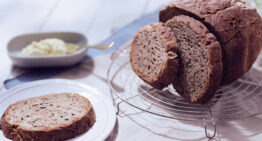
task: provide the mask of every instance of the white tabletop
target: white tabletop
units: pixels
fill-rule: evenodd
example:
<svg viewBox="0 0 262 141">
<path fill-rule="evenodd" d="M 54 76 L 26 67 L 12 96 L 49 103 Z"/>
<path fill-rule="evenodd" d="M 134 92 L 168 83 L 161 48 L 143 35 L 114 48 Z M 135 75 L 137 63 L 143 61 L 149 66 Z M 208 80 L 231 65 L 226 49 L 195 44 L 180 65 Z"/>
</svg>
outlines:
<svg viewBox="0 0 262 141">
<path fill-rule="evenodd" d="M 146 14 L 155 10 L 169 1 L 167 0 L 117 0 L 46 0 L 18 0 L 20 1 L 12 0 L 0 0 L 0 35 L 1 39 L 0 46 L 0 64 L 2 64 L 0 71 L 0 82 L 6 79 L 10 73 L 11 62 L 7 55 L 6 46 L 9 40 L 13 37 L 22 34 L 36 32 L 44 32 L 67 31 L 73 31 L 83 33 L 88 39 L 90 44 L 94 44 L 104 40 L 105 38 L 109 36 L 115 31 L 125 25 L 141 17 Z"/>
<path fill-rule="evenodd" d="M 165 4 L 170 0 L 18 0 L 0 0 L 0 62 L 1 66 L 0 71 L 0 81 L 2 87 L 2 82 L 8 78 L 11 78 L 22 72 L 27 70 L 19 69 L 12 70 L 12 64 L 7 55 L 6 46 L 9 40 L 13 37 L 20 34 L 36 32 L 65 31 L 74 31 L 82 33 L 88 38 L 90 44 L 95 44 L 103 40 L 112 34 L 118 29 L 127 24 L 138 19 L 146 14 L 156 10 Z M 123 115 L 124 111 L 118 118 L 118 126 L 111 136 L 116 136 L 116 141 L 150 140 L 150 141 L 183 140 L 209 140 L 205 137 L 203 123 L 199 122 L 186 122 L 177 120 L 167 121 L 172 123 L 172 127 L 166 129 L 156 126 L 152 126 L 157 123 L 151 123 L 144 118 L 150 116 L 145 113 L 133 115 L 133 114 Z M 106 81 L 106 73 L 110 60 L 110 54 L 106 54 L 97 57 L 93 60 L 89 60 L 75 68 L 71 69 L 52 78 L 64 78 L 79 81 L 96 88 L 102 93 L 111 98 L 111 93 Z M 217 133 L 216 140 L 262 140 L 262 117 L 258 116 L 252 118 L 230 122 L 219 121 L 217 124 Z M 132 107 L 128 107 L 131 114 L 133 111 Z M 3 87 L 1 91 L 5 90 Z"/>
</svg>

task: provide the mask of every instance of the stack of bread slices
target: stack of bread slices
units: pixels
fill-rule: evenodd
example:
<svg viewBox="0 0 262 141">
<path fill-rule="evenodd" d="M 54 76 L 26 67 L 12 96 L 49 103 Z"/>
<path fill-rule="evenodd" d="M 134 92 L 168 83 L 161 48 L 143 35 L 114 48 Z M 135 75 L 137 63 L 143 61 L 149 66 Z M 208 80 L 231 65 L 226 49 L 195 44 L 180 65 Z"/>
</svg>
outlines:
<svg viewBox="0 0 262 141">
<path fill-rule="evenodd" d="M 228 84 L 236 80 L 249 70 L 260 52 L 262 44 L 262 20 L 256 10 L 248 6 L 240 0 L 174 0 L 159 12 L 159 22 L 150 24 L 139 30 L 133 39 L 130 54 L 130 62 L 133 70 L 141 79 L 153 87 L 160 90 L 171 84 L 181 96 L 193 103 L 206 103 L 213 97 L 218 87 L 222 85 Z"/>
</svg>

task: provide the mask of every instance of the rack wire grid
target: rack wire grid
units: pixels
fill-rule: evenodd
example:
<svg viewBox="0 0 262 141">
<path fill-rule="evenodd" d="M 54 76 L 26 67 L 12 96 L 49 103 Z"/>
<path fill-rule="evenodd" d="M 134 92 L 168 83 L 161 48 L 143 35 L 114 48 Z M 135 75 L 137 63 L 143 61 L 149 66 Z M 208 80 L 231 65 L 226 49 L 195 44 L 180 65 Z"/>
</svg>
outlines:
<svg viewBox="0 0 262 141">
<path fill-rule="evenodd" d="M 251 69 L 241 78 L 229 85 L 223 86 L 218 89 L 215 95 L 208 103 L 203 105 L 199 104 L 193 104 L 189 102 L 182 97 L 170 86 L 162 90 L 155 89 L 141 80 L 133 71 L 129 62 L 129 57 L 130 41 L 126 46 L 113 53 L 111 57 L 112 61 L 108 70 L 107 75 L 108 83 L 112 91 L 121 101 L 117 105 L 117 111 L 119 111 L 120 105 L 123 102 L 144 112 L 159 116 L 166 118 L 189 121 L 200 121 L 204 122 L 206 136 L 209 138 L 213 138 L 216 133 L 216 120 L 234 120 L 248 118 L 262 113 L 261 109 L 262 105 L 261 101 L 262 101 L 262 55 L 261 53 Z M 213 134 L 207 134 L 207 124 L 212 125 L 213 127 Z"/>
</svg>

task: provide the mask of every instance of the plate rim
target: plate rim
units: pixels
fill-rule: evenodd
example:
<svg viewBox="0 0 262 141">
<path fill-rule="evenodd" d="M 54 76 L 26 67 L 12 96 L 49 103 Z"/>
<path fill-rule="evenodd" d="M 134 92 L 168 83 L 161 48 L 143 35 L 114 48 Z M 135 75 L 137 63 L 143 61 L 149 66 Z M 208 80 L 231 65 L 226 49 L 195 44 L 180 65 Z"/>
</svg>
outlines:
<svg viewBox="0 0 262 141">
<path fill-rule="evenodd" d="M 9 97 L 8 93 L 10 93 L 10 92 L 24 88 L 29 88 L 35 86 L 42 85 L 46 83 L 51 84 L 49 83 L 65 84 L 69 84 L 72 86 L 80 87 L 84 89 L 88 90 L 96 95 L 98 95 L 102 101 L 104 101 L 107 106 L 109 113 L 113 113 L 108 117 L 111 117 L 111 122 L 108 122 L 107 129 L 102 132 L 105 136 L 99 136 L 93 140 L 104 140 L 108 138 L 114 130 L 116 124 L 117 118 L 115 113 L 115 109 L 113 105 L 113 102 L 106 96 L 97 90 L 97 89 L 83 83 L 75 80 L 61 79 L 46 79 L 44 80 L 40 80 L 24 83 L 9 89 L 5 89 L 4 91 L 0 92 L 0 102 L 1 102 Z M 73 139 L 68 139 L 71 140 L 79 140 L 76 138 L 71 138 Z M 86 93 L 80 96 L 85 96 Z M 33 95 L 32 97 L 34 97 Z M 0 116 L 2 116 L 1 114 Z"/>
</svg>

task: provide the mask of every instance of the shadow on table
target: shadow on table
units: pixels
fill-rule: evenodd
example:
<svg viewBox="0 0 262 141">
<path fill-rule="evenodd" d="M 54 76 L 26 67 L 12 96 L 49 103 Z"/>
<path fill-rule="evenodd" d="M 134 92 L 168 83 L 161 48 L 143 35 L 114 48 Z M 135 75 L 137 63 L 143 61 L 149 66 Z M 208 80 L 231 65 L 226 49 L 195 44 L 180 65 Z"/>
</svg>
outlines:
<svg viewBox="0 0 262 141">
<path fill-rule="evenodd" d="M 172 122 L 172 120 L 170 119 L 163 119 L 159 118 L 155 123 L 150 122 L 140 121 L 141 119 L 145 119 L 150 116 L 155 116 L 148 113 L 142 113 L 144 114 L 139 113 L 139 114 L 126 115 L 131 121 L 135 123 L 139 126 L 157 136 L 159 136 L 168 140 L 194 141 L 210 140 L 214 141 L 229 140 L 244 141 L 248 141 L 253 137 L 257 135 L 262 134 L 262 129 L 261 125 L 262 121 L 262 118 L 258 117 L 254 117 L 241 120 L 233 121 L 234 122 L 222 121 L 218 121 L 216 122 L 217 128 L 217 133 L 214 139 L 208 139 L 205 135 L 204 124 L 200 121 L 191 121 L 177 120 L 173 120 L 173 125 L 171 124 L 165 128 L 163 127 L 156 129 L 158 127 L 152 128 L 152 126 L 161 123 L 164 127 L 165 123 Z M 189 125 L 192 128 L 187 128 L 181 127 L 176 125 L 177 122 L 181 123 L 187 126 Z M 200 131 L 193 131 L 192 126 L 197 129 Z M 146 120 L 151 121 L 153 119 L 148 119 Z M 197 137 L 192 139 L 193 136 L 197 136 Z"/>
<path fill-rule="evenodd" d="M 129 114 L 124 113 L 126 117 L 130 118 L 134 122 L 141 127 L 155 135 L 165 138 L 173 140 L 182 140 L 186 141 L 197 140 L 205 140 L 209 139 L 205 135 L 204 123 L 200 120 L 196 121 L 174 120 L 162 117 L 157 116 L 146 112 L 136 110 L 136 112 L 131 112 L 131 110 Z M 217 132 L 216 137 L 211 140 L 222 140 L 226 139 L 231 140 L 237 140 L 246 141 L 250 140 L 250 138 L 260 134 L 262 135 L 262 125 L 261 127 L 262 120 L 262 116 L 254 116 L 249 118 L 238 120 L 230 121 L 226 121 L 220 120 L 216 121 L 217 128 Z M 184 99 L 179 96 L 173 95 L 168 94 L 170 93 L 165 92 L 165 96 L 162 92 L 160 96 L 156 94 L 155 91 L 147 91 L 146 90 L 147 94 L 143 94 L 141 90 L 141 85 L 138 90 L 140 92 L 140 96 L 143 96 L 147 100 L 154 101 L 155 105 L 159 105 L 160 110 L 162 105 L 169 108 L 162 109 L 171 114 L 172 115 L 175 114 L 175 118 L 178 114 L 184 114 L 187 112 L 187 108 L 191 107 L 184 107 L 183 104 L 185 103 Z M 179 113 L 175 113 L 165 109 L 172 108 L 168 102 L 171 99 L 176 99 L 177 105 L 176 103 Z M 244 104 L 255 100 L 250 98 L 245 100 L 245 102 L 241 103 L 240 110 L 247 110 L 248 105 Z M 193 104 L 189 106 L 193 106 L 197 109 L 195 112 L 199 112 L 207 113 L 199 109 L 204 107 L 201 105 L 195 105 Z M 142 105 L 136 105 L 141 107 L 145 106 L 153 107 L 148 104 L 142 103 L 136 102 Z M 178 122 L 181 123 L 186 126 L 184 127 L 179 127 L 176 123 Z M 187 127 L 192 127 L 192 126 L 200 131 L 195 131 L 188 128 L 184 128 Z M 258 101 L 262 101 L 262 97 L 255 97 Z M 220 115 L 222 118 L 224 113 L 219 112 Z M 158 102 L 162 97 L 162 103 Z M 134 101 L 139 101 L 138 99 L 134 99 Z M 157 112 L 157 108 L 153 110 Z M 188 136 L 184 136 L 184 134 L 188 134 Z M 238 103 L 230 103 L 233 104 L 240 104 Z M 128 111 L 126 109 L 121 111 Z M 253 111 L 246 111 L 251 113 Z M 155 101 L 152 97 L 156 98 Z M 194 136 L 195 135 L 198 137 L 194 138 Z M 255 108 L 259 108 L 259 104 L 258 106 Z M 157 125 L 160 125 L 158 129 Z M 211 131 L 212 134 L 212 130 L 207 130 Z"/>
<path fill-rule="evenodd" d="M 105 141 L 115 141 L 117 137 L 118 133 L 119 127 L 118 119 L 116 117 L 116 121 L 115 126 L 113 130 L 109 136 Z"/>
<path fill-rule="evenodd" d="M 5 87 L 8 88 L 8 89 L 20 84 L 27 82 L 33 81 L 46 79 L 51 78 L 55 76 L 59 76 L 60 78 L 71 79 L 77 79 L 81 78 L 86 77 L 92 73 L 94 68 L 94 60 L 91 58 L 87 56 L 81 61 L 81 63 L 72 66 L 66 67 L 62 67 L 42 68 L 20 68 L 15 66 L 14 68 L 14 72 L 19 74 L 20 72 L 21 74 L 14 78 L 4 81 Z"/>
<path fill-rule="evenodd" d="M 233 122 L 219 121 L 217 122 L 218 136 L 221 138 L 225 138 L 229 140 L 236 140 L 247 141 L 251 140 L 251 138 L 256 136 L 257 135 L 261 134 L 262 136 L 262 128 L 261 124 L 262 122 L 262 118 L 258 116 L 253 116 L 255 117 L 252 117 L 240 120 L 232 121 Z M 259 139 L 261 140 L 261 136 Z M 244 132 L 246 133 L 243 133 Z"/>
<path fill-rule="evenodd" d="M 95 68 L 94 60 L 92 58 L 88 58 L 88 56 L 86 59 L 81 62 L 81 63 L 76 65 L 65 71 L 64 71 L 61 73 L 55 76 L 56 78 L 60 78 L 69 79 L 71 80 L 84 78 L 90 75 L 91 74 L 93 74 L 94 66 Z"/>
</svg>

